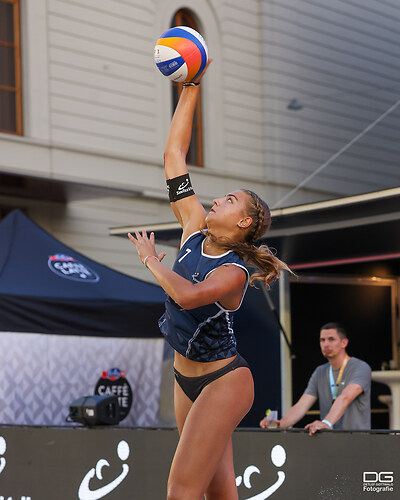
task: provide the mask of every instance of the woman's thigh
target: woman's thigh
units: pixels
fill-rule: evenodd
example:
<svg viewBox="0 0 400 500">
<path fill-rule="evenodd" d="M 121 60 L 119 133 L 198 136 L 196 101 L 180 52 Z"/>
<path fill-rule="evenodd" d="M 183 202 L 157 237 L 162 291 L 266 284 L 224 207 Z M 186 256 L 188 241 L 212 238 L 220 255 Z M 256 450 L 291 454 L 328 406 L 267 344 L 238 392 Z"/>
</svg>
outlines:
<svg viewBox="0 0 400 500">
<path fill-rule="evenodd" d="M 238 500 L 238 496 L 236 484 L 236 479 L 234 470 L 233 459 L 232 439 L 229 439 L 227 443 L 222 457 L 219 462 L 215 473 L 207 488 L 205 496 L 206 500 Z"/>
<path fill-rule="evenodd" d="M 184 421 L 183 428 L 179 431 L 181 435 L 171 468 L 169 483 L 173 491 L 184 491 L 188 498 L 201 498 L 216 473 L 220 461 L 224 455 L 228 442 L 233 431 L 252 406 L 254 395 L 253 380 L 249 369 L 241 367 L 214 381 L 205 387 L 190 409 L 185 408 L 184 399 L 178 400 L 177 413 L 178 426 Z M 170 498 L 180 498 L 178 494 Z M 186 498 L 183 494 L 181 498 Z"/>
</svg>

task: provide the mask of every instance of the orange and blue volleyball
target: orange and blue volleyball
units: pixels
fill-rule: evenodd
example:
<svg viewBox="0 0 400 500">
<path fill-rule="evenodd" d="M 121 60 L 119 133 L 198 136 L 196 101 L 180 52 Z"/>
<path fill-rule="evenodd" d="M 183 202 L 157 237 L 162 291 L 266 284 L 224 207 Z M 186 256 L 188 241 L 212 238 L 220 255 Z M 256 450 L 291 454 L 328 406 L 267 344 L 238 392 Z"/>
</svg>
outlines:
<svg viewBox="0 0 400 500">
<path fill-rule="evenodd" d="M 163 33 L 157 41 L 154 50 L 154 57 L 156 65 L 163 75 L 175 82 L 187 82 L 192 80 L 202 73 L 206 65 L 208 58 L 208 51 L 207 46 L 202 36 L 195 30 L 189 27 L 183 26 L 178 26 L 170 29 Z"/>
</svg>

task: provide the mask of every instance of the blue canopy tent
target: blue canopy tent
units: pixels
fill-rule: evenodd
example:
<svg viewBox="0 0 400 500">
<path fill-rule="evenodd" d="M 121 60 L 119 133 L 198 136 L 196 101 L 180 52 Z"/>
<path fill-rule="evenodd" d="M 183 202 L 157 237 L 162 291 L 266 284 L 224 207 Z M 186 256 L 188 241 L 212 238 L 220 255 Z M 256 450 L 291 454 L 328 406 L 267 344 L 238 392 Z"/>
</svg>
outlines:
<svg viewBox="0 0 400 500">
<path fill-rule="evenodd" d="M 119 401 L 128 414 L 121 425 L 136 426 L 153 426 L 157 424 L 160 392 L 163 343 L 158 327 L 158 319 L 164 311 L 165 294 L 160 287 L 117 272 L 92 260 L 60 242 L 34 223 L 20 211 L 16 210 L 10 213 L 0 224 L 0 422 L 23 425 L 64 425 L 70 402 L 86 394 L 93 394 L 97 387 L 113 380 L 110 374 L 121 373 L 117 381 L 127 394 L 131 391 L 134 403 L 130 409 L 127 396 Z"/>
<path fill-rule="evenodd" d="M 165 294 L 160 287 L 122 274 L 96 262 L 68 247 L 42 229 L 20 211 L 15 209 L 0 224 L 0 330 L 7 331 L 49 333 L 53 334 L 119 337 L 160 337 L 157 321 L 164 311 Z"/>
</svg>

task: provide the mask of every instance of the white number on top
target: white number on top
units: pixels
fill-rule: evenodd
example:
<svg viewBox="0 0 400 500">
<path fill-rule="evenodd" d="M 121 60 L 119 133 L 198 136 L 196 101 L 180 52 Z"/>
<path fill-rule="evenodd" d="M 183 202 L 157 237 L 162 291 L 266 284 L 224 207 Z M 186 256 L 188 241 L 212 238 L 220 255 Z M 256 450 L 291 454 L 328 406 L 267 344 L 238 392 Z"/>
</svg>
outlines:
<svg viewBox="0 0 400 500">
<path fill-rule="evenodd" d="M 179 262 L 181 262 L 191 251 L 191 249 L 190 248 L 186 248 L 186 253 L 179 258 L 178 261 Z"/>
</svg>

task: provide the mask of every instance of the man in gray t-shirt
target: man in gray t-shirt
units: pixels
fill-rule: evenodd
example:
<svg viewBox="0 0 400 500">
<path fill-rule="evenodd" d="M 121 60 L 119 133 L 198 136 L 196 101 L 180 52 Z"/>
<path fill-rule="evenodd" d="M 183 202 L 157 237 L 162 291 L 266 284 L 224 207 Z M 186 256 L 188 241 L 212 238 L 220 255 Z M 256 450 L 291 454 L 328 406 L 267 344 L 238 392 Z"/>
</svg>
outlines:
<svg viewBox="0 0 400 500">
<path fill-rule="evenodd" d="M 344 389 L 352 384 L 358 385 L 363 391 L 349 403 L 342 417 L 334 424 L 333 428 L 344 430 L 370 429 L 370 398 L 371 376 L 371 369 L 367 363 L 352 356 L 348 361 L 343 373 L 342 379 L 339 384 L 337 398 L 343 393 Z M 332 395 L 330 385 L 330 373 L 331 363 L 326 363 L 317 367 L 310 379 L 307 387 L 305 393 L 318 399 L 321 419 L 326 419 L 332 407 Z M 340 371 L 340 368 L 336 370 L 332 370 L 333 377 L 336 382 Z"/>
<path fill-rule="evenodd" d="M 319 403 L 321 420 L 317 420 L 306 426 L 311 436 L 320 429 L 363 430 L 370 429 L 370 404 L 371 370 L 368 364 L 354 357 L 350 357 L 346 351 L 348 340 L 345 330 L 342 326 L 336 323 L 328 323 L 320 329 L 320 342 L 322 354 L 329 362 L 316 368 L 311 377 L 303 395 L 299 400 L 280 420 L 276 421 L 279 426 L 284 428 L 292 426 L 302 418 L 318 399 Z M 260 427 L 267 428 L 269 423 L 265 417 L 260 423 Z"/>
</svg>

